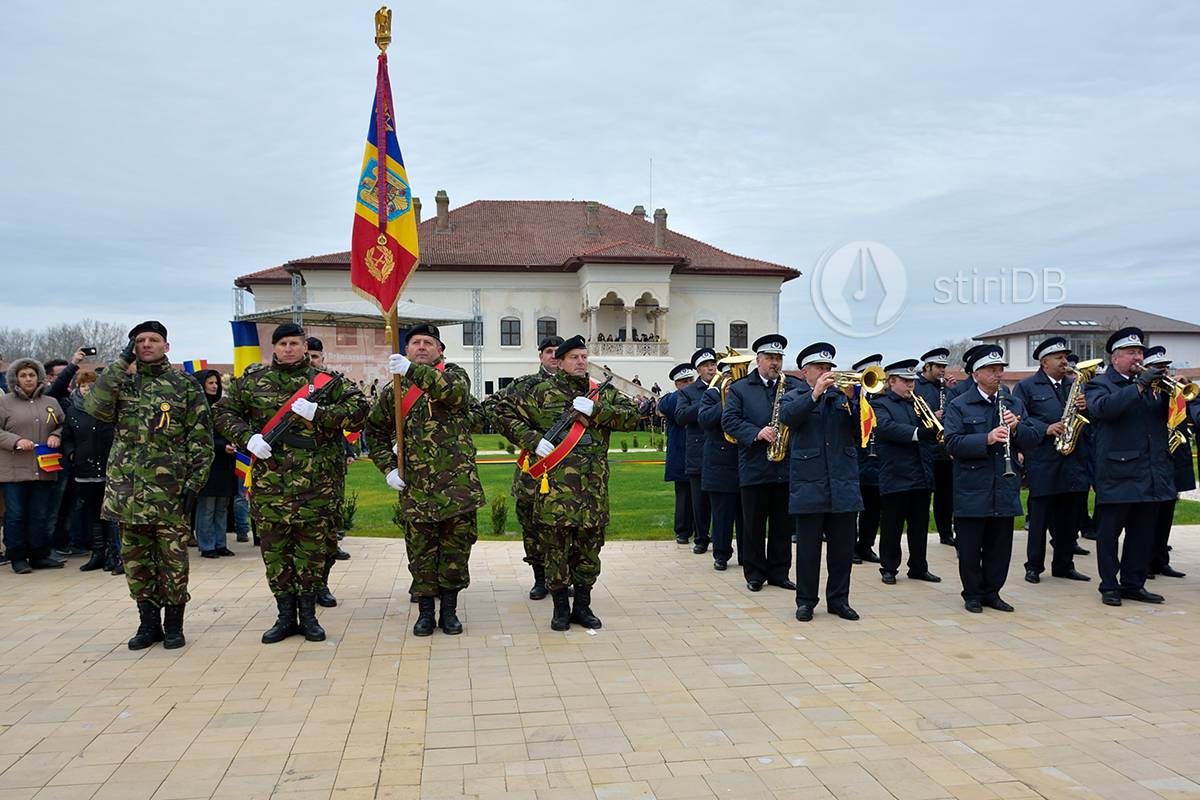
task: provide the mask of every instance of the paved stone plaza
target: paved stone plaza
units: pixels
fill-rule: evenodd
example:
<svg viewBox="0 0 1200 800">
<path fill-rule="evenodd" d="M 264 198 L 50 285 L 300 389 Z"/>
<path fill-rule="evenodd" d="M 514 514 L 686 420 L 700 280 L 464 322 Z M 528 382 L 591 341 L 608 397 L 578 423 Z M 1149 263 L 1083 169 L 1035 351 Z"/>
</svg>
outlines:
<svg viewBox="0 0 1200 800">
<path fill-rule="evenodd" d="M 795 622 L 793 594 L 777 588 L 749 594 L 736 570 L 713 572 L 710 558 L 666 542 L 619 542 L 607 546 L 594 606 L 606 626 L 598 633 L 549 631 L 550 602 L 526 599 L 529 578 L 518 543 L 482 543 L 473 551 L 473 586 L 462 595 L 463 637 L 414 638 L 401 540 L 348 539 L 354 558 L 336 567 L 333 587 L 342 605 L 320 613 L 330 640 L 313 645 L 296 638 L 268 647 L 258 641 L 275 616 L 257 554 L 237 544 L 238 558 L 193 560 L 186 649 L 130 652 L 124 644 L 137 622 L 123 579 L 68 569 L 19 577 L 0 567 L 5 610 L 0 619 L 0 798 L 341 798 L 758 798 L 940 799 L 1200 797 L 1200 529 L 1176 530 L 1174 564 L 1190 577 L 1152 582 L 1169 604 L 1104 607 L 1093 583 L 1023 582 L 1021 533 L 1005 596 L 1018 612 L 969 615 L 960 603 L 952 551 L 931 537 L 931 566 L 946 582 L 882 586 L 872 566 L 855 567 L 852 601 L 863 621 L 843 622 L 820 609 L 813 623 Z M 1081 559 L 1083 571 L 1096 574 L 1093 557 Z"/>
</svg>

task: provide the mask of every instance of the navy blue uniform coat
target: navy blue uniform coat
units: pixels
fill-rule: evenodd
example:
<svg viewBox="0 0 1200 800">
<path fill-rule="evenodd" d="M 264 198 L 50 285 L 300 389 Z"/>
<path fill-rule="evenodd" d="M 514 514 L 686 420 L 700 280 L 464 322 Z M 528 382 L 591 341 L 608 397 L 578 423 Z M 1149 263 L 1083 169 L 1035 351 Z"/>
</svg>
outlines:
<svg viewBox="0 0 1200 800">
<path fill-rule="evenodd" d="M 1010 441 L 1012 461 L 1016 476 L 1004 479 L 1004 447 L 1003 443 L 987 444 L 987 433 L 1000 424 L 996 408 L 985 399 L 973 383 L 970 391 L 965 391 L 950 401 L 943 418 L 946 448 L 954 460 L 953 490 L 955 515 L 961 517 L 994 517 L 1017 516 L 1023 513 L 1020 495 L 1021 471 L 1017 452 L 1037 446 L 1037 435 L 1026 419 L 1026 411 L 1019 399 L 1013 398 L 1003 386 L 1006 408 L 1021 419 Z"/>
<path fill-rule="evenodd" d="M 881 496 L 915 490 L 933 490 L 933 463 L 934 451 L 913 438 L 919 424 L 912 401 L 901 398 L 890 389 L 870 402 L 876 413 L 876 441 L 877 459 L 880 463 L 879 483 Z"/>
<path fill-rule="evenodd" d="M 1039 437 L 1038 444 L 1026 453 L 1024 464 L 1031 497 L 1040 497 L 1070 492 L 1088 491 L 1090 482 L 1086 451 L 1077 446 L 1072 454 L 1064 456 L 1055 450 L 1055 438 L 1046 436 L 1046 428 L 1061 419 L 1072 382 L 1069 377 L 1063 379 L 1061 389 L 1064 399 L 1059 398 L 1049 377 L 1040 368 L 1037 373 L 1019 382 L 1013 390 L 1013 396 L 1020 400 L 1027 410 L 1027 419 Z"/>
<path fill-rule="evenodd" d="M 702 398 L 698 421 L 705 433 L 702 479 L 701 487 L 703 491 L 714 492 L 737 493 L 739 489 L 738 462 L 738 446 L 726 440 L 721 424 L 721 419 L 723 410 L 719 391 L 716 387 L 706 390 Z"/>
<path fill-rule="evenodd" d="M 739 483 L 742 487 L 773 483 L 787 483 L 789 479 L 788 459 L 771 463 L 767 458 L 768 444 L 764 441 L 754 441 L 759 431 L 770 423 L 776 389 L 768 389 L 755 368 L 748 375 L 732 384 L 727 391 L 726 403 L 722 416 L 722 429 L 737 440 L 739 447 Z M 786 393 L 801 384 L 797 379 L 784 376 Z"/>
<path fill-rule="evenodd" d="M 686 427 L 686 448 L 685 471 L 688 476 L 701 475 L 702 471 L 704 447 L 706 436 L 698 421 L 701 400 L 707 388 L 704 382 L 698 379 L 679 390 L 679 398 L 675 408 L 675 422 Z"/>
<path fill-rule="evenodd" d="M 685 468 L 686 429 L 675 422 L 675 411 L 679 398 L 679 390 L 666 394 L 659 402 L 659 410 L 665 420 L 666 436 L 666 447 L 664 480 L 675 482 L 688 480 Z"/>
<path fill-rule="evenodd" d="M 1176 498 L 1173 460 L 1168 449 L 1167 411 L 1168 399 L 1162 394 L 1149 390 L 1141 394 L 1135 382 L 1126 379 L 1110 366 L 1085 386 L 1087 416 L 1091 422 L 1096 463 L 1095 485 L 1097 504 L 1115 503 L 1159 502 Z"/>
<path fill-rule="evenodd" d="M 835 388 L 828 388 L 814 401 L 811 387 L 801 380 L 797 387 L 788 391 L 782 400 L 780 418 L 790 429 L 790 477 L 789 512 L 793 514 L 857 512 L 863 510 L 857 453 L 860 440 L 857 403 L 850 401 L 844 393 Z"/>
</svg>

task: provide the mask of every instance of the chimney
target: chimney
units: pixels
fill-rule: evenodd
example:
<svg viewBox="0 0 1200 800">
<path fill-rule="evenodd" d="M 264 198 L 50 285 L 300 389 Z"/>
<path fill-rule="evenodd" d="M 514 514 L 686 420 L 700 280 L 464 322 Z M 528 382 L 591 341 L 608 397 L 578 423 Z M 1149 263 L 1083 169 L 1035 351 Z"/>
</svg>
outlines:
<svg viewBox="0 0 1200 800">
<path fill-rule="evenodd" d="M 660 208 L 655 210 L 654 215 L 654 228 L 655 232 L 654 239 L 654 245 L 656 248 L 665 249 L 665 236 L 667 228 L 666 224 L 667 218 L 667 212 L 665 208 Z"/>
<path fill-rule="evenodd" d="M 422 205 L 419 197 L 412 197 L 412 206 L 416 224 L 419 225 L 421 221 L 421 211 Z"/>
<path fill-rule="evenodd" d="M 632 209 L 631 215 L 640 219 L 645 220 L 647 216 L 644 205 L 638 204 Z"/>
<path fill-rule="evenodd" d="M 599 217 L 598 209 L 599 205 L 597 201 L 587 201 L 585 205 L 586 215 L 586 225 L 585 236 L 588 238 L 599 238 L 600 234 L 598 217 Z"/>
<path fill-rule="evenodd" d="M 449 199 L 446 190 L 438 190 L 435 197 L 437 213 L 437 221 L 435 231 L 447 234 L 450 230 L 449 215 Z"/>
</svg>

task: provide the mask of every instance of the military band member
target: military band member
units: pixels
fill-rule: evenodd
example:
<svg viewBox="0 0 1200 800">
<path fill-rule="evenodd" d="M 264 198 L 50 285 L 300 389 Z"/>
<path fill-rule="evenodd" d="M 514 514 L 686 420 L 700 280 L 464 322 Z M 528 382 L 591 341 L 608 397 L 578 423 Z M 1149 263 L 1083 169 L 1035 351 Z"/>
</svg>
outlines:
<svg viewBox="0 0 1200 800">
<path fill-rule="evenodd" d="M 1177 433 L 1169 437 L 1178 441 L 1178 445 L 1170 444 L 1168 448 L 1175 447 L 1171 455 L 1176 492 L 1190 491 L 1196 488 L 1195 466 L 1191 443 L 1195 433 L 1194 416 L 1200 409 L 1200 402 L 1191 401 L 1187 418 L 1175 429 Z M 1154 544 L 1151 555 L 1149 578 L 1159 574 L 1166 577 L 1183 578 L 1186 574 L 1171 567 L 1169 540 L 1177 503 L 1177 498 L 1162 503 L 1155 528 Z M 1162 346 L 1153 346 L 1145 350 L 1143 364 L 1148 367 L 1159 367 L 1170 370 L 1171 360 Z"/>
<path fill-rule="evenodd" d="M 825 592 L 828 611 L 848 621 L 859 620 L 859 615 L 848 603 L 856 531 L 855 520 L 864 507 L 860 491 L 858 449 L 861 443 L 857 400 L 852 400 L 834 385 L 834 345 L 821 341 L 804 348 L 796 359 L 803 379 L 783 396 L 779 418 L 790 429 L 789 500 L 788 510 L 796 519 L 796 620 L 811 621 L 820 595 L 820 570 L 822 539 L 826 540 L 827 579 Z"/>
<path fill-rule="evenodd" d="M 1077 450 L 1065 455 L 1056 451 L 1056 440 L 1064 432 L 1063 413 L 1074 380 L 1068 375 L 1068 347 L 1065 337 L 1053 336 L 1040 342 L 1031 355 L 1040 363 L 1035 374 L 1019 382 L 1012 392 L 1027 409 L 1026 420 L 1039 436 L 1039 443 L 1025 454 L 1024 466 L 1028 487 L 1028 529 L 1025 580 L 1037 584 L 1045 567 L 1046 533 L 1049 529 L 1053 553 L 1051 575 L 1083 582 L 1091 579 L 1075 568 L 1074 555 L 1079 527 L 1079 494 L 1086 496 L 1089 484 L 1085 454 Z M 1076 397 L 1075 406 L 1079 413 L 1085 413 L 1084 398 L 1081 391 Z"/>
<path fill-rule="evenodd" d="M 250 506 L 259 538 L 268 583 L 277 603 L 278 619 L 261 637 L 264 644 L 276 643 L 300 632 L 309 641 L 323 641 L 326 635 L 315 614 L 316 595 L 323 582 L 329 554 L 330 517 L 340 513 L 344 483 L 343 428 L 361 426 L 369 409 L 366 401 L 355 385 L 314 366 L 308 357 L 306 336 L 299 325 L 285 322 L 272 332 L 272 364 L 248 368 L 239 378 L 234 379 L 222 400 L 213 408 L 215 427 L 224 437 L 252 454 Z M 289 427 L 270 444 L 263 436 L 284 420 Z"/>
<path fill-rule="evenodd" d="M 933 452 L 933 518 L 941 544 L 954 546 L 952 464 L 942 442 L 923 443 L 926 449 Z M 958 381 L 946 376 L 946 372 L 950 353 L 947 348 L 939 347 L 928 351 L 921 356 L 922 370 L 916 382 L 914 392 L 924 400 L 939 420 L 943 420 L 946 404 L 952 399 L 951 392 Z"/>
<path fill-rule="evenodd" d="M 711 510 L 711 536 L 715 571 L 724 571 L 734 553 L 735 527 L 738 562 L 742 562 L 741 548 L 744 528 L 738 476 L 738 446 L 727 439 L 720 425 L 724 407 L 720 382 L 707 388 L 702 399 L 698 420 L 706 435 L 702 474 L 702 489 L 709 494 Z M 718 363 L 721 372 L 729 372 L 735 362 L 746 363 L 750 356 L 731 356 Z M 731 381 L 733 376 L 725 375 L 721 381 Z"/>
<path fill-rule="evenodd" d="M 863 509 L 857 516 L 857 539 L 854 549 L 854 563 L 879 563 L 880 559 L 874 551 L 875 542 L 879 531 L 880 517 L 880 501 L 879 464 L 877 452 L 873 440 L 866 445 L 860 446 L 858 450 L 860 485 L 863 505 Z M 869 367 L 880 367 L 883 358 L 882 354 L 877 353 L 868 356 L 853 364 L 850 371 L 858 372 Z M 861 435 L 858 440 L 861 445 Z"/>
<path fill-rule="evenodd" d="M 675 500 L 673 520 L 676 544 L 689 544 L 695 533 L 690 481 L 685 470 L 686 452 L 686 428 L 675 422 L 675 412 L 679 404 L 681 390 L 693 381 L 696 375 L 694 367 L 689 363 L 682 363 L 672 369 L 668 375 L 675 385 L 675 391 L 668 393 L 659 400 L 658 409 L 665 421 L 666 437 L 664 479 L 673 483 Z"/>
<path fill-rule="evenodd" d="M 988 350 L 990 346 L 985 344 L 979 344 L 966 349 L 963 355 L 963 367 L 965 374 L 965 378 L 948 387 L 947 392 L 947 403 L 975 387 L 975 382 L 969 366 L 975 356 L 980 353 Z"/>
<path fill-rule="evenodd" d="M 457 615 L 458 594 L 470 585 L 469 562 L 471 549 L 477 538 L 476 511 L 485 503 L 476 465 L 476 450 L 471 435 L 472 417 L 477 413 L 471 393 L 469 376 L 462 367 L 445 361 L 440 331 L 435 325 L 422 323 L 409 328 L 404 353 L 389 356 L 388 369 L 392 375 L 399 376 L 404 429 L 404 476 L 399 476 L 396 446 L 396 404 L 393 383 L 388 382 L 371 409 L 366 428 L 372 462 L 384 473 L 387 484 L 399 493 L 400 511 L 411 578 L 410 593 L 417 596 L 418 616 L 413 628 L 414 636 L 431 636 L 436 626 L 449 635 L 462 634 L 463 626 Z"/>
<path fill-rule="evenodd" d="M 572 622 L 592 630 L 603 624 L 591 609 L 591 591 L 601 570 L 600 553 L 609 519 L 608 494 L 608 444 L 611 431 L 633 430 L 639 418 L 637 407 L 610 385 L 594 397 L 594 385 L 588 375 L 588 354 L 583 336 L 567 339 L 556 352 L 560 362 L 559 371 L 528 388 L 522 395 L 498 407 L 495 412 L 509 417 L 503 423 L 526 450 L 537 455 L 531 470 L 540 483 L 535 508 L 541 522 L 546 543 L 547 582 L 554 604 L 550 628 L 565 632 Z M 575 419 L 565 437 L 552 442 L 544 438 L 563 416 Z M 574 585 L 574 609 L 569 606 L 568 587 Z"/>
<path fill-rule="evenodd" d="M 1011 556 L 1014 519 L 1021 511 L 1018 450 L 1036 446 L 1038 435 L 1024 418 L 1025 407 L 1000 384 L 1006 362 L 1000 346 L 988 345 L 976 349 L 968 366 L 972 386 L 951 401 L 944 418 L 946 448 L 954 460 L 954 511 L 956 520 L 958 563 L 965 608 L 972 613 L 981 613 L 983 606 L 1010 612 L 1014 608 L 1002 599 L 999 593 L 1005 582 Z"/>
<path fill-rule="evenodd" d="M 800 385 L 800 381 L 782 374 L 783 357 L 787 344 L 786 338 L 779 334 L 769 334 L 754 341 L 756 367 L 744 378 L 733 383 L 728 389 L 722 419 L 722 429 L 736 439 L 739 447 L 738 471 L 745 536 L 739 557 L 748 589 L 753 592 L 760 591 L 764 583 L 791 589 L 796 587 L 790 579 L 792 521 L 789 515 L 789 469 L 786 450 L 778 461 L 769 460 L 769 448 L 782 434 L 783 424 L 773 425 L 773 418 L 784 394 Z"/>
<path fill-rule="evenodd" d="M 103 518 L 120 524 L 124 565 L 130 593 L 138 608 L 139 627 L 127 646 L 137 651 L 160 641 L 166 649 L 184 647 L 183 616 L 189 598 L 187 541 L 197 496 L 206 483 L 212 462 L 214 443 L 209 409 L 202 387 L 188 375 L 172 367 L 166 355 L 169 350 L 166 328 L 159 321 L 146 321 L 131 329 L 127 349 L 104 370 L 84 400 L 85 411 L 99 421 L 115 424 L 115 438 L 107 464 Z"/>
<path fill-rule="evenodd" d="M 876 445 L 880 464 L 879 479 L 881 496 L 880 569 L 883 584 L 895 584 L 901 561 L 901 536 L 907 527 L 908 552 L 907 574 L 910 579 L 937 583 L 942 579 L 929 571 L 927 556 L 930 508 L 937 431 L 923 424 L 916 413 L 914 399 L 917 359 L 896 361 L 885 367 L 888 389 L 881 395 L 871 400 L 876 416 Z"/>
<path fill-rule="evenodd" d="M 1144 335 L 1137 327 L 1126 327 L 1112 334 L 1105 344 L 1111 360 L 1108 369 L 1099 373 L 1085 386 L 1086 404 L 1096 452 L 1096 497 L 1097 555 L 1102 601 L 1107 605 L 1120 606 L 1123 598 L 1152 603 L 1163 603 L 1163 596 L 1144 589 L 1154 546 L 1155 529 L 1162 504 L 1176 498 L 1174 471 L 1167 438 L 1168 397 L 1155 388 L 1155 382 L 1166 374 L 1161 367 L 1142 367 Z M 1118 558 L 1118 538 L 1124 528 L 1124 543 Z"/>
<path fill-rule="evenodd" d="M 686 427 L 686 463 L 685 470 L 689 478 L 695 528 L 694 553 L 701 554 L 706 553 L 710 542 L 711 508 L 708 493 L 704 490 L 702 473 L 706 435 L 698 420 L 701 402 L 708 385 L 716 374 L 716 353 L 710 348 L 702 348 L 692 353 L 691 362 L 697 373 L 697 380 L 682 389 L 675 411 L 675 422 Z"/>
<path fill-rule="evenodd" d="M 529 598 L 535 600 L 544 599 L 548 594 L 545 577 L 545 554 L 541 524 L 535 511 L 536 500 L 539 483 L 527 471 L 529 452 L 522 452 L 514 471 L 512 486 L 518 521 L 522 530 L 525 557 L 524 562 L 529 564 L 534 576 L 534 582 L 529 591 Z M 539 366 L 538 371 L 518 378 L 485 401 L 485 409 L 498 431 L 518 447 L 521 443 L 506 428 L 505 422 L 512 415 L 496 413 L 496 408 L 501 404 L 519 399 L 528 388 L 554 374 L 559 367 L 556 351 L 563 341 L 562 337 L 555 335 L 546 337 L 539 342 Z"/>
<path fill-rule="evenodd" d="M 1077 512 L 1077 518 L 1080 523 L 1080 538 L 1095 541 L 1095 516 L 1089 505 L 1089 494 L 1095 486 L 1095 449 L 1093 445 L 1092 425 L 1088 424 L 1082 428 L 1075 450 L 1081 453 L 1086 469 L 1088 481 L 1088 492 L 1084 492 L 1078 499 L 1079 505 Z M 1078 355 L 1072 352 L 1067 355 L 1068 364 L 1073 368 L 1081 361 Z M 1073 555 L 1088 555 L 1090 551 L 1080 547 L 1078 541 Z"/>
</svg>

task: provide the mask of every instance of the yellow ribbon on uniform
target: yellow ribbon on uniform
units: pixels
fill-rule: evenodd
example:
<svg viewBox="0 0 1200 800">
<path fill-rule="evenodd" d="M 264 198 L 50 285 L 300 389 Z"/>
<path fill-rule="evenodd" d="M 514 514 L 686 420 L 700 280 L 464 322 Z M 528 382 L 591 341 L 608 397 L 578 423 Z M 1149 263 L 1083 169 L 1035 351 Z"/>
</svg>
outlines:
<svg viewBox="0 0 1200 800">
<path fill-rule="evenodd" d="M 155 428 L 156 431 L 163 429 L 169 426 L 171 420 L 170 413 L 170 404 L 166 402 L 162 402 L 159 407 L 161 413 L 158 423 Z"/>
</svg>

